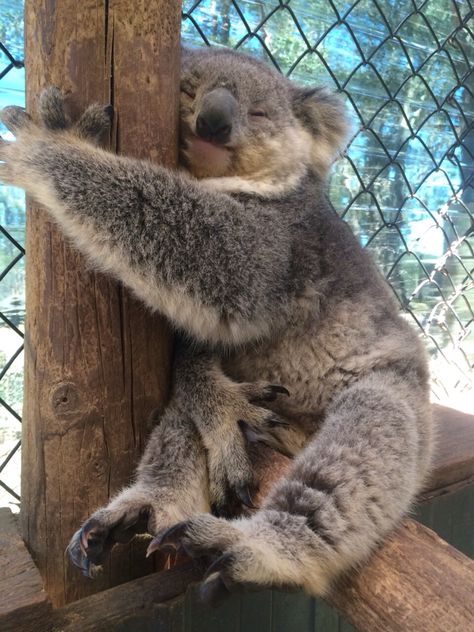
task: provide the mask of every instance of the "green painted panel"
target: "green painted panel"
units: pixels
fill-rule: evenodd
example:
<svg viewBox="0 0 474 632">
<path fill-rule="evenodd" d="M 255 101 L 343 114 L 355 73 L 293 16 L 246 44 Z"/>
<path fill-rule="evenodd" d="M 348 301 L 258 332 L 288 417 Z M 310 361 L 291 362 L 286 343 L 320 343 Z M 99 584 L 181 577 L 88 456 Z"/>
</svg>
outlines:
<svg viewBox="0 0 474 632">
<path fill-rule="evenodd" d="M 456 510 L 455 520 L 453 520 L 452 533 L 452 540 L 457 548 L 469 557 L 474 558 L 474 485 L 464 488 L 458 492 L 458 504 Z"/>
<path fill-rule="evenodd" d="M 240 632 L 266 632 L 271 630 L 273 613 L 272 609 L 273 595 L 272 590 L 264 590 L 266 591 L 248 593 L 242 597 L 240 615 Z"/>
<path fill-rule="evenodd" d="M 436 497 L 418 506 L 415 511 L 413 517 L 431 529 L 453 546 L 470 557 L 474 557 L 474 485 L 472 484 L 451 493 Z"/>
<path fill-rule="evenodd" d="M 331 606 L 320 600 L 314 600 L 315 614 L 314 632 L 338 632 L 339 626 L 339 620 L 340 618 L 337 612 Z"/>
<path fill-rule="evenodd" d="M 198 587 L 192 587 L 187 593 L 185 599 L 185 623 L 184 632 L 240 632 L 240 623 L 241 595 L 237 594 L 233 595 L 217 607 L 212 608 L 202 602 L 198 593 Z"/>
<path fill-rule="evenodd" d="M 272 615 L 272 621 L 271 632 L 306 632 L 314 628 L 314 600 L 310 597 L 301 591 L 297 592 L 285 592 L 273 590 Z"/>
</svg>

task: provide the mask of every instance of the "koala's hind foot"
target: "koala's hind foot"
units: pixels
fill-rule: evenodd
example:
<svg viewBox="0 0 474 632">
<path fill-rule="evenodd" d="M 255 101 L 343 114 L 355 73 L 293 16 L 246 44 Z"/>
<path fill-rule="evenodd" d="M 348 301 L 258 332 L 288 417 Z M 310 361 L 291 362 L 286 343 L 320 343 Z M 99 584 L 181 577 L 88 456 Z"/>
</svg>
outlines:
<svg viewBox="0 0 474 632">
<path fill-rule="evenodd" d="M 266 587 L 298 587 L 311 582 L 312 586 L 317 586 L 320 594 L 324 593 L 327 583 L 323 567 L 317 564 L 307 554 L 315 545 L 314 536 L 301 517 L 285 515 L 275 511 L 260 511 L 251 517 L 229 521 L 206 514 L 199 515 L 173 526 L 153 539 L 148 548 L 148 554 L 160 549 L 167 550 L 171 548 L 185 552 L 193 558 L 203 558 L 211 561 L 200 589 L 201 598 L 213 606 L 231 593 L 241 590 L 262 589 Z"/>
<path fill-rule="evenodd" d="M 66 550 L 67 554 L 74 565 L 80 569 L 85 576 L 94 577 L 108 556 L 115 543 L 128 544 L 137 534 L 153 533 L 152 525 L 155 521 L 152 508 L 144 499 L 131 488 L 125 491 L 108 506 L 98 510 L 75 532 Z"/>
<path fill-rule="evenodd" d="M 165 412 L 160 422 L 151 433 L 144 455 L 139 465 L 135 483 L 121 492 L 106 506 L 94 512 L 74 534 L 66 550 L 72 562 L 88 577 L 93 577 L 104 563 L 115 544 L 126 544 L 139 534 L 154 535 L 178 521 L 188 518 L 195 513 L 209 510 L 208 482 L 205 452 L 194 424 L 182 414 L 180 409 L 170 406 Z"/>
</svg>

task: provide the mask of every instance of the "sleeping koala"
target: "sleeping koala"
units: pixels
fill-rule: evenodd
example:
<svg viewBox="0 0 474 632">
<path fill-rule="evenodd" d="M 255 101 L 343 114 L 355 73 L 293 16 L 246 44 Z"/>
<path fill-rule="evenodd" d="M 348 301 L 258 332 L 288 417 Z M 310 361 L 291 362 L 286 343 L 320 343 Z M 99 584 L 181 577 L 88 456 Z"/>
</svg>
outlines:
<svg viewBox="0 0 474 632">
<path fill-rule="evenodd" d="M 74 126 L 67 120 L 59 92 L 50 88 L 40 96 L 38 125 L 20 108 L 3 109 L 2 120 L 18 136 L 15 144 L 2 143 L 0 176 L 3 182 L 22 187 L 48 210 L 64 232 L 96 266 L 121 280 L 152 309 L 166 315 L 178 333 L 172 399 L 151 435 L 133 484 L 93 514 L 74 535 L 67 550 L 86 575 L 92 575 L 116 542 L 126 542 L 142 531 L 155 536 L 149 550 L 180 545 L 192 556 L 209 556 L 214 560 L 201 589 L 210 602 L 239 584 L 296 586 L 324 596 L 337 576 L 365 559 L 406 513 L 427 475 L 432 451 L 432 424 L 429 407 L 427 362 L 418 337 L 402 317 L 388 287 L 348 228 L 329 207 L 324 194 L 328 169 L 346 142 L 348 128 L 340 101 L 323 90 L 298 87 L 258 60 L 227 50 L 198 50 L 184 53 L 181 90 L 181 154 L 184 170 L 175 172 L 147 162 L 116 156 L 93 145 L 109 123 L 108 110 L 92 105 Z M 229 514 L 243 505 L 252 506 L 253 478 L 248 447 L 265 443 L 295 458 L 288 472 L 275 484 L 260 509 L 229 520 Z"/>
</svg>

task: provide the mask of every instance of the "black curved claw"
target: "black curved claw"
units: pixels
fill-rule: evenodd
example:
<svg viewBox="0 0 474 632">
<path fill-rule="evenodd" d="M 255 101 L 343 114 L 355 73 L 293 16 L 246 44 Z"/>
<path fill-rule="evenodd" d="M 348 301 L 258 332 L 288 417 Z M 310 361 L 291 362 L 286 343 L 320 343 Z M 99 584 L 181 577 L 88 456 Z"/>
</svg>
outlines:
<svg viewBox="0 0 474 632">
<path fill-rule="evenodd" d="M 250 443 L 257 443 L 261 441 L 261 437 L 250 424 L 244 420 L 238 420 L 238 424 L 240 429 L 242 433 L 245 437 Z"/>
<path fill-rule="evenodd" d="M 182 521 L 163 531 L 153 538 L 147 549 L 146 558 L 158 549 L 171 548 L 175 551 L 179 548 L 180 542 L 186 531 L 188 525 L 188 521 Z"/>
<path fill-rule="evenodd" d="M 225 572 L 228 568 L 234 564 L 235 560 L 234 554 L 231 552 L 226 552 L 213 561 L 207 569 L 203 579 L 204 582 L 212 575 L 215 573 L 220 573 Z"/>
<path fill-rule="evenodd" d="M 294 456 L 279 439 L 280 438 L 274 436 L 271 430 L 260 430 L 252 426 L 243 420 L 239 420 L 238 424 L 242 433 L 247 441 L 251 444 L 263 444 L 284 455 L 289 457 Z M 268 424 L 268 428 L 275 427 L 275 425 L 283 425 L 281 426 L 289 425 L 285 422 L 277 424 Z"/>
<path fill-rule="evenodd" d="M 289 398 L 290 394 L 289 391 L 284 387 L 280 385 L 269 384 L 264 387 L 263 391 L 258 395 L 250 399 L 250 403 L 269 402 L 275 401 L 280 394 L 286 394 Z"/>
<path fill-rule="evenodd" d="M 284 394 L 289 397 L 290 397 L 290 392 L 284 387 L 280 385 L 269 385 L 268 389 L 270 389 L 275 393 L 280 394 Z"/>
<path fill-rule="evenodd" d="M 251 509 L 257 509 L 253 502 L 252 496 L 250 490 L 249 485 L 245 485 L 235 489 L 235 493 L 237 497 L 241 502 L 245 506 Z"/>
<path fill-rule="evenodd" d="M 276 415 L 270 415 L 267 420 L 268 425 L 271 427 L 281 426 L 282 427 L 289 427 L 290 424 L 286 421 Z"/>
<path fill-rule="evenodd" d="M 235 560 L 234 556 L 231 552 L 227 552 L 216 559 L 208 568 L 205 574 L 204 579 L 199 591 L 200 597 L 207 605 L 215 606 L 230 595 L 236 585 L 231 579 L 227 573 L 228 569 L 232 566 Z"/>
<path fill-rule="evenodd" d="M 65 551 L 73 565 L 79 569 L 84 576 L 92 579 L 97 573 L 100 566 L 93 563 L 89 558 L 84 547 L 85 535 L 84 528 L 81 528 L 74 534 Z"/>
<path fill-rule="evenodd" d="M 202 601 L 209 606 L 215 606 L 217 605 L 230 596 L 230 592 L 227 588 L 221 575 L 217 573 L 216 575 L 203 583 L 201 585 L 199 589 L 199 596 Z"/>
</svg>

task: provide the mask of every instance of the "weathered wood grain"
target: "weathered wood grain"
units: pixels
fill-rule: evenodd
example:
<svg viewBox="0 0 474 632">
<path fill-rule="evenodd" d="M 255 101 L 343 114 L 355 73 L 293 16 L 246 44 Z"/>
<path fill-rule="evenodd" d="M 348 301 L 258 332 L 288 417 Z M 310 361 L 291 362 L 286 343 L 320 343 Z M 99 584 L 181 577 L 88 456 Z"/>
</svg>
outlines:
<svg viewBox="0 0 474 632">
<path fill-rule="evenodd" d="M 93 272 L 50 222 L 47 213 L 29 203 L 27 214 L 25 389 L 22 462 L 22 527 L 24 538 L 41 573 L 53 604 L 59 605 L 138 576 L 152 569 L 152 565 L 144 560 L 143 547 L 135 543 L 131 549 L 116 549 L 102 576 L 94 583 L 82 577 L 64 558 L 65 545 L 79 524 L 128 480 L 143 447 L 150 410 L 165 403 L 169 380 L 170 336 L 162 319 L 152 316 L 117 283 Z M 27 108 L 32 111 L 39 91 L 49 83 L 65 91 L 70 109 L 74 115 L 94 101 L 114 104 L 117 112 L 112 142 L 122 153 L 150 158 L 172 165 L 176 163 L 178 110 L 180 3 L 163 0 L 128 2 L 124 0 L 93 0 L 50 2 L 46 0 L 27 0 L 25 8 L 27 95 Z"/>
<path fill-rule="evenodd" d="M 452 547 L 430 530 L 411 520 L 407 520 L 371 559 L 360 572 L 341 584 L 328 601 L 361 632 L 445 632 L 474 630 L 474 562 Z"/>
<path fill-rule="evenodd" d="M 52 612 L 51 604 L 43 588 L 41 577 L 28 552 L 19 534 L 14 516 L 8 508 L 0 508 L 0 632 L 36 632 L 41 629 L 46 629 Z"/>
<path fill-rule="evenodd" d="M 160 605 L 179 595 L 183 595 L 189 585 L 199 580 L 203 571 L 195 565 L 188 564 L 152 575 L 146 576 L 67 605 L 54 611 L 51 621 L 53 629 L 64 632 L 111 632 L 118 629 L 137 630 L 161 630 L 168 632 L 168 628 L 156 625 L 159 616 Z M 154 621 L 156 626 L 145 627 Z M 47 632 L 40 629 L 36 632 Z M 165 608 L 170 608 L 169 602 Z"/>
<path fill-rule="evenodd" d="M 426 496 L 433 496 L 440 493 L 449 486 L 461 483 L 474 477 L 474 416 L 447 407 L 435 405 L 433 411 L 438 430 L 437 444 L 435 453 L 433 473 L 427 485 Z"/>
</svg>

